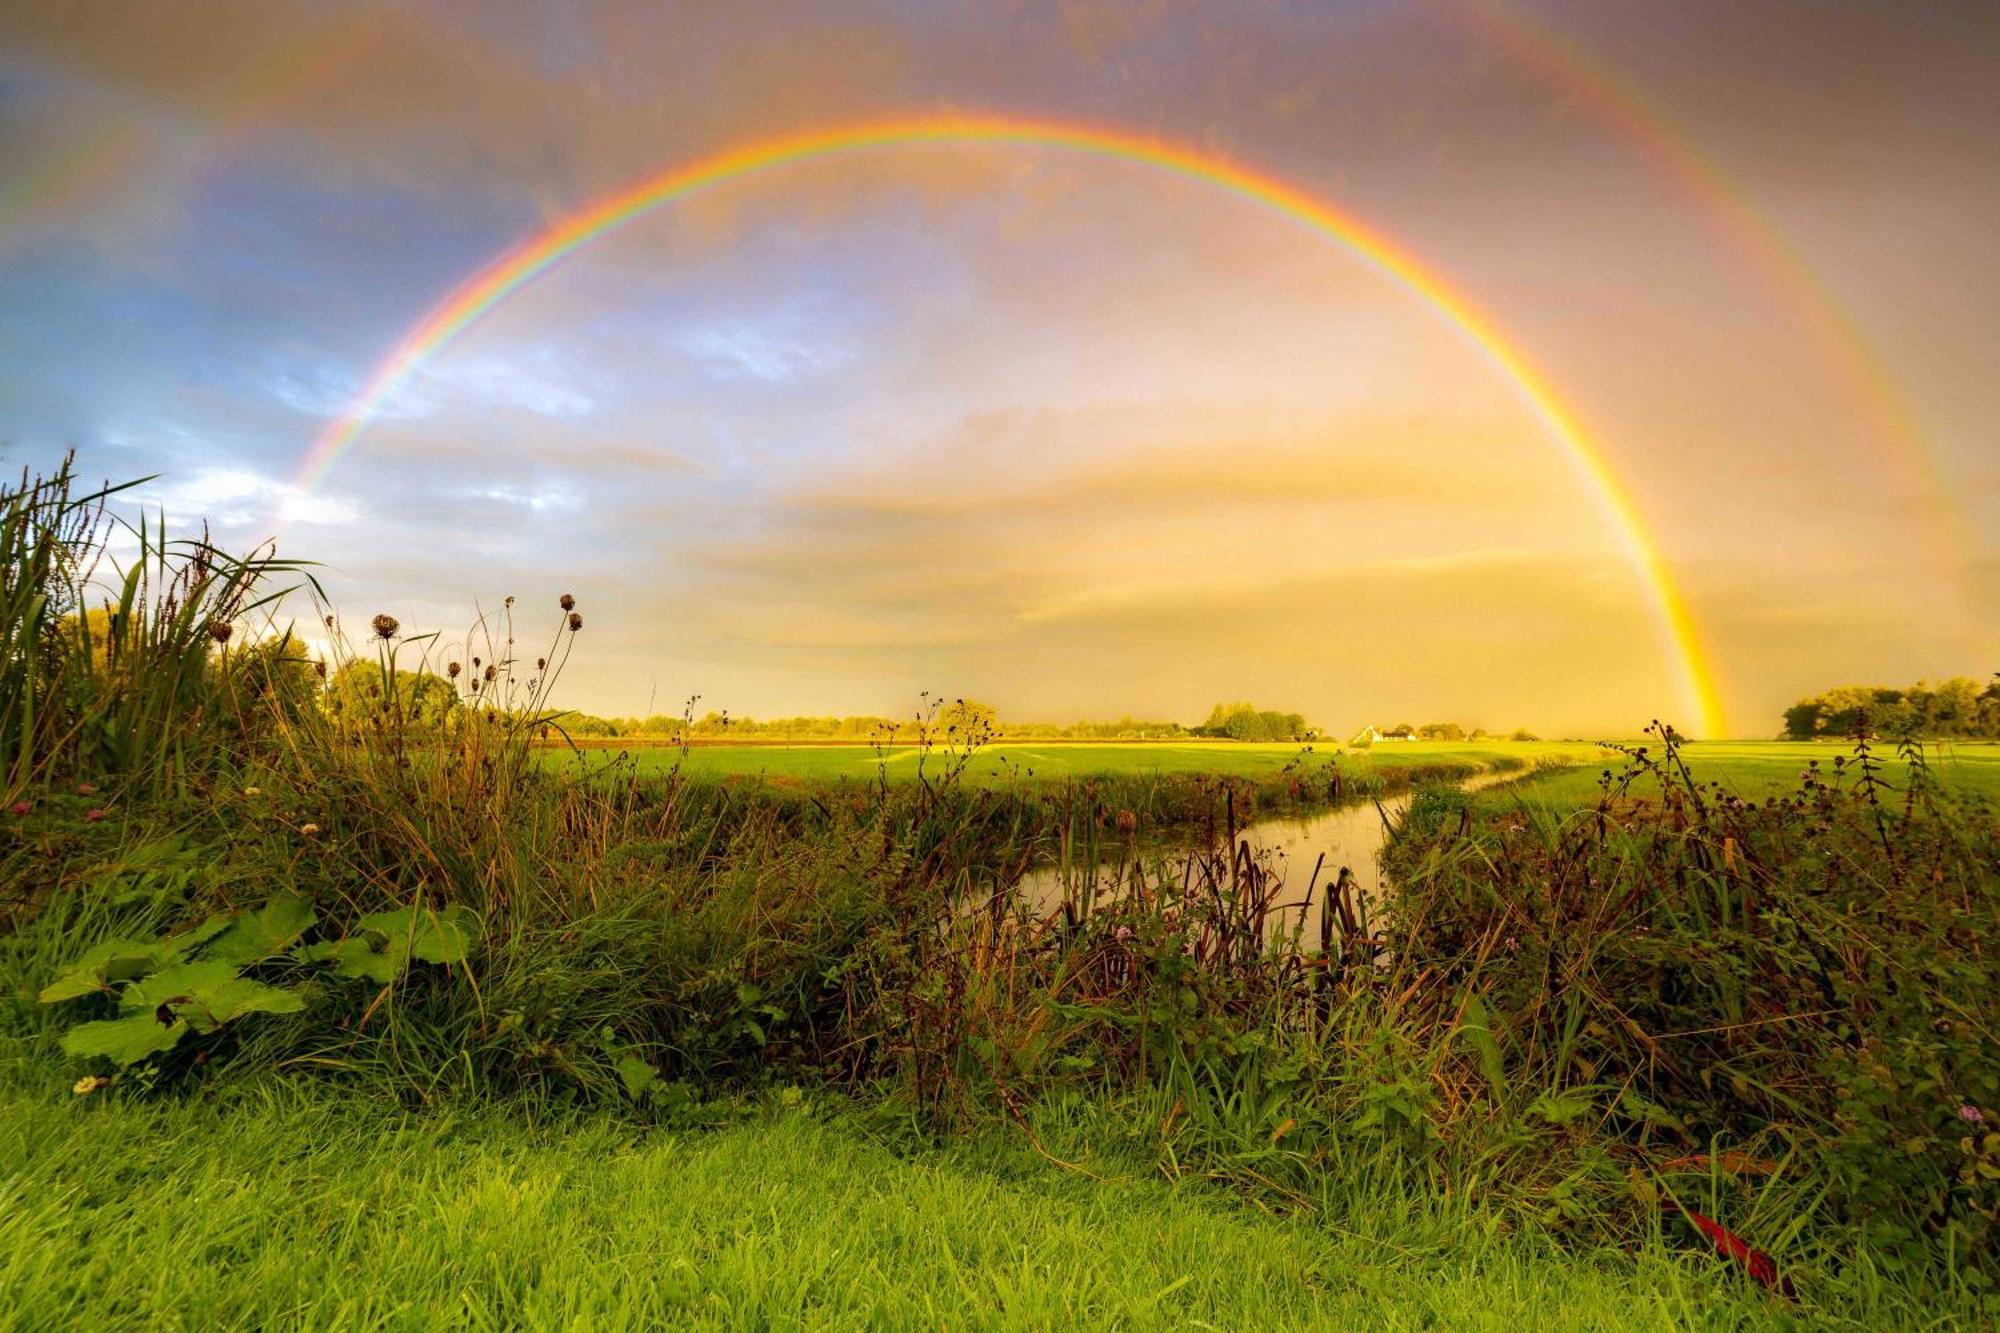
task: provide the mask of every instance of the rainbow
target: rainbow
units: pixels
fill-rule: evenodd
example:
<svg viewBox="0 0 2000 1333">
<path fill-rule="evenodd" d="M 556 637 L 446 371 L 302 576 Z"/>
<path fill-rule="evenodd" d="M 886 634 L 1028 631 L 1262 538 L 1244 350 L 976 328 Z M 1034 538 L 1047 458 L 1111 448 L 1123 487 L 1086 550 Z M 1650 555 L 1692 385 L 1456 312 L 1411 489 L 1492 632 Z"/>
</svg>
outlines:
<svg viewBox="0 0 2000 1333">
<path fill-rule="evenodd" d="M 197 172 L 221 168 L 275 122 L 284 108 L 308 94 L 361 53 L 376 34 L 368 16 L 358 10 L 310 27 L 272 52 L 247 61 L 223 89 L 208 132 L 198 144 Z M 0 188 L 0 254 L 54 223 L 58 215 L 97 195 L 129 183 L 151 149 L 149 126 L 129 115 L 111 116 Z"/>
<path fill-rule="evenodd" d="M 1632 501 L 1597 447 L 1553 388 L 1483 312 L 1443 277 L 1394 240 L 1328 203 L 1273 177 L 1204 151 L 1120 130 L 1021 118 L 941 113 L 839 125 L 733 147 L 637 181 L 522 242 L 470 276 L 425 315 L 376 368 L 344 414 L 325 428 L 304 458 L 295 483 L 306 490 L 323 478 L 402 380 L 517 291 L 579 250 L 651 211 L 702 190 L 788 164 L 862 150 L 928 145 L 1018 145 L 1062 149 L 1150 167 L 1221 188 L 1266 206 L 1342 244 L 1428 303 L 1487 356 L 1546 425 L 1610 525 L 1648 594 L 1663 646 L 1677 658 L 1684 699 L 1703 735 L 1721 735 L 1724 725 L 1716 679 L 1695 620 Z"/>
<path fill-rule="evenodd" d="M 1484 34 L 1584 106 L 1694 205 L 1713 233 L 1755 273 L 1758 282 L 1800 331 L 1888 459 L 1936 510 L 1943 521 L 1923 534 L 1943 573 L 1956 584 L 1965 613 L 1962 622 L 1974 639 L 1990 611 L 1973 575 L 1982 542 L 1956 495 L 1948 471 L 1915 422 L 1893 376 L 1867 336 L 1804 257 L 1750 201 L 1742 189 L 1639 85 L 1579 42 L 1502 0 L 1462 0 L 1463 8 Z"/>
</svg>

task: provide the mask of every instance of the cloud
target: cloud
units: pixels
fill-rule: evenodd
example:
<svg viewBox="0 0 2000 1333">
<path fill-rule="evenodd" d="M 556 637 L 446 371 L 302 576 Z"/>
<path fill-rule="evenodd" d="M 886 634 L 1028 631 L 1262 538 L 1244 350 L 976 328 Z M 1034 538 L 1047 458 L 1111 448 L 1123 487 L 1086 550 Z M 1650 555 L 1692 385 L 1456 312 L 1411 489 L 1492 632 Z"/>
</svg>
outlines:
<svg viewBox="0 0 2000 1333">
<path fill-rule="evenodd" d="M 143 508 L 163 514 L 171 531 L 197 528 L 204 524 L 245 531 L 266 531 L 274 519 L 286 525 L 322 529 L 355 524 L 361 511 L 352 497 L 341 493 L 311 493 L 291 484 L 239 467 L 211 467 L 150 483 L 127 494 L 121 507 Z"/>
<path fill-rule="evenodd" d="M 683 348 L 699 359 L 710 375 L 723 380 L 751 380 L 767 384 L 781 384 L 802 378 L 828 374 L 854 362 L 853 349 L 808 340 L 796 331 L 797 320 L 785 320 L 776 328 L 767 323 L 737 320 L 700 330 L 682 341 Z"/>
</svg>

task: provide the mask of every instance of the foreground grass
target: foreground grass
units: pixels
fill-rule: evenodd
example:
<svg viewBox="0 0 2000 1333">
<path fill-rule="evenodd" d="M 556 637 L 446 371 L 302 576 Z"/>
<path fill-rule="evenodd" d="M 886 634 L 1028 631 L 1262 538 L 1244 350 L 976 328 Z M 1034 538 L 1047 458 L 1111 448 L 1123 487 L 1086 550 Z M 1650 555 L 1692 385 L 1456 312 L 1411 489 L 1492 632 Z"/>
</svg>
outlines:
<svg viewBox="0 0 2000 1333">
<path fill-rule="evenodd" d="M 68 1101 L 14 1087 L 0 1093 L 0 1324 L 9 1327 L 755 1327 L 1000 1326 L 1730 1328 L 1782 1323 L 1790 1314 L 1702 1256 L 1656 1244 L 1638 1254 L 1575 1254 L 1385 1207 L 1375 1235 L 1265 1216 L 1202 1187 L 1142 1178 L 1093 1178 L 1044 1163 L 1013 1138 L 901 1156 L 872 1141 L 850 1120 L 799 1106 L 770 1108 L 723 1130 L 647 1131 L 605 1115 L 528 1119 L 489 1107 L 413 1115 L 322 1088 L 269 1084 L 224 1098 L 144 1105 L 105 1095 Z"/>
</svg>

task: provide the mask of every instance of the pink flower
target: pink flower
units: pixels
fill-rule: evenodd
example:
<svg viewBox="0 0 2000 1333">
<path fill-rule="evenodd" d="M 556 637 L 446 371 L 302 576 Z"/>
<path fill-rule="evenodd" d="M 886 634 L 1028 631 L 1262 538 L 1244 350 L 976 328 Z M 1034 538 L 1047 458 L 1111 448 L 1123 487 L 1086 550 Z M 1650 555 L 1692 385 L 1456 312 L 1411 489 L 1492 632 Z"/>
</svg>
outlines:
<svg viewBox="0 0 2000 1333">
<path fill-rule="evenodd" d="M 31 812 L 32 806 L 28 801 L 18 801 L 11 806 L 11 813 L 17 816 L 25 816 Z"/>
<path fill-rule="evenodd" d="M 1965 1104 L 1958 1109 L 1958 1114 L 1961 1119 L 1969 1123 L 1978 1124 L 1984 1123 L 1985 1119 L 1982 1111 L 1976 1106 Z"/>
<path fill-rule="evenodd" d="M 93 794 L 98 790 L 94 783 L 86 782 L 80 782 L 77 787 L 78 794 L 88 795 Z"/>
<path fill-rule="evenodd" d="M 86 812 L 85 817 L 88 822 L 96 822 L 101 821 L 105 817 L 107 813 L 104 809 L 98 808 L 94 808 Z"/>
</svg>

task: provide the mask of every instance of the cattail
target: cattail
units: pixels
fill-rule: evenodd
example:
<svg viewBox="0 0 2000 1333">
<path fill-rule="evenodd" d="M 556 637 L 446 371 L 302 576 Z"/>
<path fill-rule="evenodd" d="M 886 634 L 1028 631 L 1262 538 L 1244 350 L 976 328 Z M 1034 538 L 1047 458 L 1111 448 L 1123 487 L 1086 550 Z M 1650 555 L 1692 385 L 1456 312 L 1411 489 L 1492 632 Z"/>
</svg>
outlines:
<svg viewBox="0 0 2000 1333">
<path fill-rule="evenodd" d="M 568 618 L 568 627 L 571 632 L 581 631 L 583 620 L 580 612 L 570 611 Z"/>
<path fill-rule="evenodd" d="M 379 638 L 386 641 L 394 637 L 399 628 L 399 622 L 393 617 L 384 613 L 374 616 L 371 623 L 375 634 Z"/>
<path fill-rule="evenodd" d="M 576 600 L 572 594 L 564 593 L 559 600 L 559 604 L 562 610 L 566 612 L 574 611 Z"/>
</svg>

